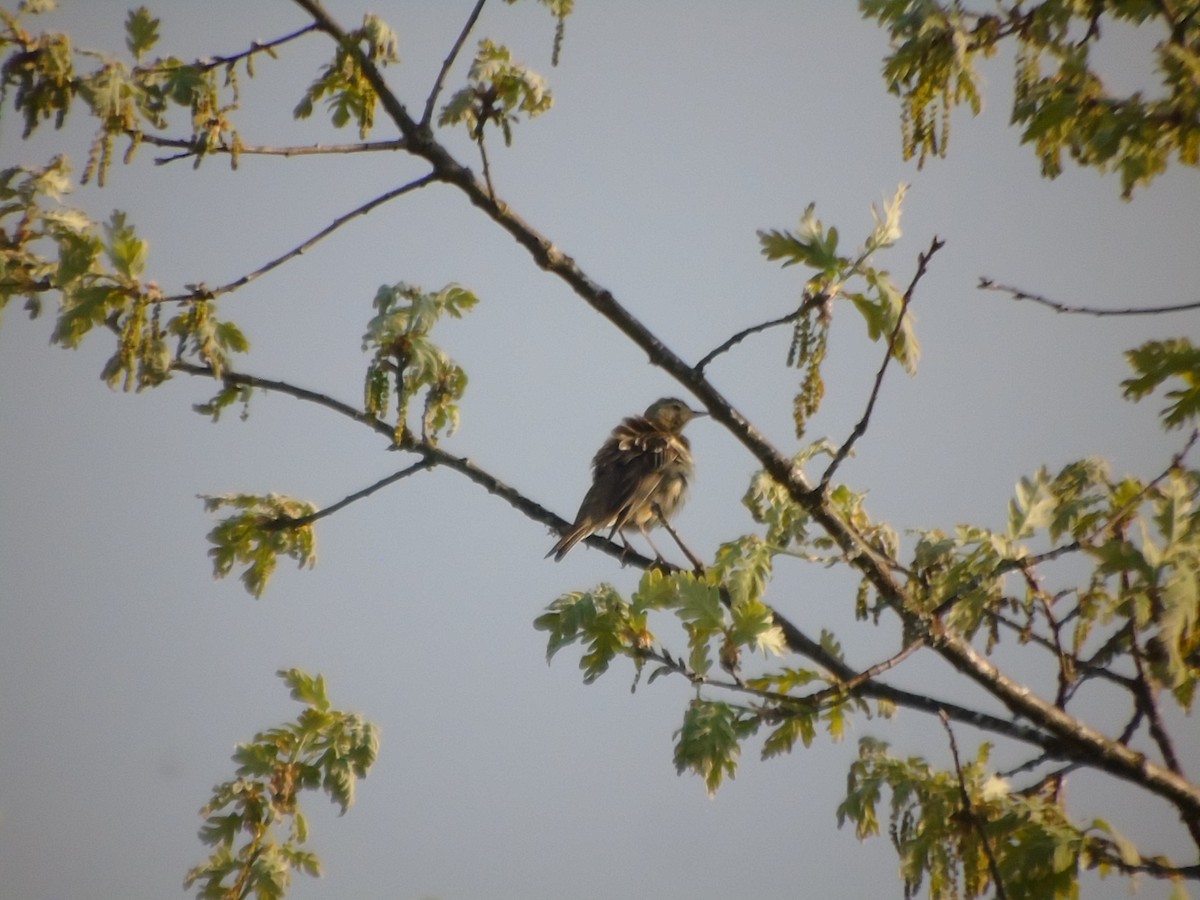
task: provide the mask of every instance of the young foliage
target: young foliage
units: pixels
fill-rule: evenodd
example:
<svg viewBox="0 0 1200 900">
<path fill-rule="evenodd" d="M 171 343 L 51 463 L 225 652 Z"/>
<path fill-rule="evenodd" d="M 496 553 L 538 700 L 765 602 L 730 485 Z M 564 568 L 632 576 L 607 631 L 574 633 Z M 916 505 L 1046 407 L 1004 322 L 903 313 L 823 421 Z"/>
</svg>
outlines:
<svg viewBox="0 0 1200 900">
<path fill-rule="evenodd" d="M 480 41 L 477 53 L 469 72 L 468 85 L 451 96 L 443 108 L 438 120 L 440 126 L 464 124 L 474 141 L 482 141 L 484 128 L 490 121 L 501 129 L 506 145 L 512 145 L 512 127 L 520 120 L 520 114 L 533 118 L 548 110 L 552 104 L 552 97 L 542 77 L 521 64 L 513 62 L 508 48 L 485 39 Z"/>
<path fill-rule="evenodd" d="M 110 387 L 141 390 L 168 380 L 174 360 L 188 355 L 211 368 L 217 378 L 226 370 L 230 354 L 245 352 L 249 343 L 235 324 L 218 320 L 212 302 L 200 300 L 188 304 L 164 321 L 162 292 L 154 282 L 144 280 L 149 248 L 124 213 L 116 210 L 101 228 L 80 211 L 62 205 L 62 199 L 70 189 L 67 160 L 59 156 L 43 169 L 15 167 L 0 171 L 0 228 L 14 236 L 0 250 L 0 310 L 14 297 L 23 296 L 32 317 L 41 314 L 43 293 L 59 293 L 59 309 L 50 341 L 74 350 L 94 331 L 116 336 L 116 349 L 100 373 Z M 175 340 L 174 355 L 168 341 Z"/>
<path fill-rule="evenodd" d="M 579 643 L 584 682 L 594 681 L 625 655 L 639 678 L 647 662 L 696 686 L 676 737 L 675 766 L 701 775 L 710 794 L 735 773 L 743 742 L 765 724 L 764 759 L 811 745 L 819 726 L 839 741 L 856 713 L 888 712 L 897 697 L 880 677 L 914 653 L 937 654 L 952 640 L 966 644 L 957 668 L 1014 711 L 1012 721 L 966 709 L 967 722 L 1038 746 L 1017 772 L 1060 757 L 1084 767 L 1099 759 L 1133 783 L 1157 765 L 1163 782 L 1186 782 L 1170 802 L 1190 791 L 1158 713 L 1162 696 L 1189 712 L 1200 673 L 1200 473 L 1184 467 L 1184 450 L 1157 479 L 1113 478 L 1102 463 L 1086 459 L 1023 477 L 998 529 L 968 525 L 914 532 L 903 556 L 896 532 L 867 516 L 864 494 L 831 480 L 845 453 L 821 441 L 802 449 L 790 463 L 763 451 L 744 501 L 760 530 L 726 540 L 709 566 L 686 572 L 651 568 L 628 599 L 610 584 L 563 595 L 534 624 L 548 634 L 547 656 Z M 975 63 L 1008 37 L 1017 40 L 1016 119 L 1053 177 L 1064 149 L 1084 165 L 1119 168 L 1126 194 L 1161 171 L 1171 153 L 1196 166 L 1200 15 L 1195 3 L 1048 2 L 975 15 L 956 4 L 863 0 L 862 9 L 890 29 L 895 43 L 884 76 L 904 102 L 905 153 L 924 158 L 945 153 L 952 105 L 981 105 Z M 240 329 L 218 319 L 210 292 L 168 300 L 145 276 L 149 246 L 119 211 L 102 227 L 60 203 L 68 189 L 66 161 L 59 157 L 43 169 L 9 168 L 0 173 L 0 306 L 19 296 L 35 316 L 47 291 L 62 295 L 53 340 L 71 348 L 95 331 L 114 334 L 117 349 L 101 373 L 112 386 L 142 389 L 193 363 L 223 380 L 218 395 L 198 409 L 214 418 L 251 390 L 229 375 L 231 354 L 249 349 Z M 927 886 L 931 896 L 1073 896 L 1083 868 L 1135 870 L 1143 856 L 1101 820 L 1082 827 L 1068 820 L 1051 779 L 1018 791 L 989 769 L 987 744 L 958 772 L 939 771 L 921 758 L 892 758 L 884 743 L 865 739 L 838 816 L 864 837 L 879 833 L 883 790 L 890 793 L 890 827 L 908 892 Z M 119 137 L 130 140 L 126 159 L 178 107 L 191 115 L 190 155 L 229 152 L 235 165 L 242 145 L 230 117 L 238 102 L 237 67 L 271 44 L 214 61 L 147 60 L 159 40 L 159 21 L 139 7 L 124 20 L 129 61 L 77 51 L 65 35 L 29 33 L 20 16 L 0 11 L 0 99 L 11 99 L 28 135 L 49 119 L 58 126 L 77 97 L 99 124 L 83 176 L 103 182 Z M 281 674 L 306 708 L 296 722 L 263 732 L 236 752 L 237 778 L 215 788 L 201 834 L 214 853 L 187 876 L 203 896 L 281 896 L 293 870 L 318 871 L 296 797 L 320 786 L 344 812 L 377 752 L 372 726 L 329 707 L 323 681 L 293 670 Z M 874 229 L 852 255 L 808 207 L 797 229 L 760 232 L 764 257 L 808 269 L 787 361 L 804 372 L 794 403 L 795 430 L 801 435 L 825 395 L 821 372 L 836 301 L 848 300 L 895 360 L 914 372 L 919 353 L 905 294 L 873 257 L 899 240 L 903 187 L 874 214 Z M 384 418 L 396 393 L 395 442 L 410 448 L 454 429 L 467 375 L 429 336 L 438 319 L 465 315 L 477 298 L 456 284 L 431 295 L 404 283 L 379 288 L 367 332 L 366 412 Z M 897 614 L 902 648 L 868 668 L 850 669 L 835 635 L 823 631 L 815 648 L 767 604 L 773 580 L 784 567 L 811 564 L 840 569 L 860 585 L 854 603 L 864 621 Z M 239 567 L 245 588 L 260 597 L 282 553 L 309 567 L 315 562 L 314 506 L 281 495 L 205 497 L 208 511 L 231 510 L 208 535 L 218 578 Z M 480 147 L 489 121 L 511 142 L 514 123 L 548 110 L 552 100 L 540 76 L 514 62 L 507 47 L 483 40 L 462 89 L 445 103 L 439 125 L 464 125 Z M 398 61 L 396 35 L 369 15 L 336 49 L 294 111 L 302 119 L 324 100 L 337 127 L 354 123 L 365 138 L 381 101 L 364 65 Z M 1166 96 L 1117 98 L 1107 95 L 1089 57 L 1104 17 L 1170 24 L 1157 50 Z M 1135 401 L 1166 386 L 1168 429 L 1194 423 L 1200 406 L 1200 351 L 1183 339 L 1151 342 L 1128 353 L 1135 374 L 1123 386 Z M 995 687 L 1006 674 L 977 663 L 1007 635 L 1044 660 L 1054 687 L 1054 729 Z M 1128 712 L 1123 736 L 1084 743 L 1074 695 L 1082 686 L 1109 691 L 1107 711 Z M 546 243 L 513 216 L 503 222 L 527 247 Z M 572 0 L 542 0 L 559 20 L 555 57 Z M 742 679 L 741 651 L 762 652 L 761 671 Z M 806 472 L 820 456 L 832 461 L 816 488 Z M 790 650 L 816 661 L 811 669 L 774 658 Z M 1041 686 L 1023 672 L 1015 687 L 1029 697 Z M 454 183 L 436 152 L 430 178 Z M 409 405 L 424 392 L 419 439 Z M 713 699 L 723 692 L 753 699 L 744 706 Z M 1117 768 L 1135 745 L 1139 770 Z M 650 618 L 678 628 L 653 634 Z M 704 387 L 702 365 L 686 375 Z M 669 360 L 660 344 L 650 358 Z"/>
<path fill-rule="evenodd" d="M 239 577 L 246 589 L 256 598 L 261 597 L 281 555 L 295 559 L 299 567 L 314 567 L 316 560 L 316 539 L 312 521 L 305 521 L 317 511 L 312 504 L 276 494 L 261 496 L 238 494 L 202 497 L 206 511 L 211 513 L 224 508 L 235 509 L 235 513 L 221 520 L 206 536 L 212 546 L 208 552 L 213 561 L 214 577 L 223 578 L 237 566 L 246 566 Z"/>
<path fill-rule="evenodd" d="M 586 648 L 580 660 L 585 683 L 592 683 L 609 668 L 612 661 L 618 654 L 629 655 L 635 647 L 648 646 L 653 637 L 643 628 L 637 628 L 638 621 L 644 625 L 644 610 L 639 617 L 611 585 L 604 584 L 591 591 L 573 592 L 560 597 L 533 623 L 536 629 L 548 632 L 547 655 L 548 662 L 561 649 L 575 643 L 585 644 Z"/>
<path fill-rule="evenodd" d="M 1162 411 L 1164 425 L 1168 428 L 1177 428 L 1196 419 L 1200 414 L 1200 348 L 1194 347 L 1188 338 L 1148 342 L 1137 348 L 1127 351 L 1126 356 L 1137 376 L 1123 381 L 1124 395 L 1129 399 L 1138 400 L 1154 391 L 1167 382 L 1177 378 L 1183 386 L 1168 390 L 1165 395 L 1171 404 Z"/>
<path fill-rule="evenodd" d="M 741 741 L 757 730 L 758 720 L 744 711 L 725 703 L 695 699 L 689 705 L 680 728 L 676 733 L 676 745 L 674 757 L 677 772 L 690 771 L 702 777 L 710 797 L 714 794 L 725 779 L 735 776 Z"/>
<path fill-rule="evenodd" d="M 1060 175 L 1064 151 L 1080 165 L 1119 172 L 1123 197 L 1164 171 L 1172 155 L 1185 166 L 1200 167 L 1200 95 L 1195 88 L 1200 71 L 1200 9 L 1195 2 L 1160 4 L 1114 0 L 1086 4 L 1064 0 L 1048 0 L 1025 9 L 1020 4 L 978 13 L 967 11 L 960 3 L 912 3 L 907 0 L 861 0 L 864 16 L 875 19 L 890 35 L 893 48 L 883 67 L 888 89 L 903 100 L 901 119 L 904 157 L 943 156 L 947 150 L 951 109 L 965 101 L 976 115 L 981 110 L 979 60 L 994 55 L 1004 40 L 1016 41 L 1013 122 L 1023 127 L 1022 142 L 1033 144 L 1046 178 Z M 1148 97 L 1140 91 L 1122 97 L 1109 92 L 1092 59 L 1092 49 L 1099 45 L 1108 20 L 1150 28 L 1154 22 L 1164 37 L 1153 49 L 1161 86 L 1158 96 Z"/>
<path fill-rule="evenodd" d="M 316 876 L 321 872 L 319 857 L 302 847 L 308 839 L 308 824 L 299 800 L 300 792 L 322 790 L 343 814 L 353 805 L 357 780 L 367 775 L 379 752 L 378 729 L 359 715 L 334 709 L 328 700 L 323 676 L 312 677 L 296 668 L 277 672 L 289 687 L 292 698 L 306 706 L 296 720 L 256 734 L 252 742 L 239 744 L 232 757 L 237 766 L 235 778 L 215 786 L 210 801 L 200 810 L 205 822 L 198 833 L 203 844 L 214 848 L 208 859 L 190 870 L 183 881 L 185 890 L 197 885 L 196 896 L 208 900 L 248 897 L 281 898 L 290 885 L 293 870 Z"/>
<path fill-rule="evenodd" d="M 29 136 L 42 121 L 52 118 L 59 128 L 76 98 L 81 99 L 98 125 L 81 178 L 85 184 L 94 178 L 103 186 L 115 154 L 116 138 L 128 138 L 124 161 L 131 161 L 146 132 L 165 129 L 172 105 L 188 111 L 191 127 L 190 151 L 197 167 L 205 156 L 219 150 L 228 151 L 234 168 L 243 144 L 230 116 L 238 107 L 237 63 L 242 60 L 250 73 L 255 52 L 271 52 L 261 46 L 215 63 L 211 61 L 187 63 L 171 56 L 147 62 L 144 58 L 158 42 L 160 21 L 142 7 L 129 11 L 125 21 L 126 41 L 131 63 L 100 53 L 75 51 L 67 35 L 49 33 L 36 35 L 23 28 L 18 18 L 0 10 L 7 30 L 0 35 L 0 52 L 12 50 L 0 65 L 0 103 L 11 93 L 14 107 L 25 119 L 25 136 Z M 224 72 L 223 83 L 218 77 L 218 69 Z"/>
<path fill-rule="evenodd" d="M 890 794 L 888 832 L 899 855 L 906 896 L 915 896 L 924 886 L 931 900 L 960 900 L 995 895 L 997 875 L 1007 897 L 1078 898 L 1078 877 L 1084 869 L 1096 869 L 1103 875 L 1111 873 L 1115 862 L 1136 866 L 1141 860 L 1135 848 L 1100 819 L 1083 828 L 1068 819 L 1056 794 L 1060 782 L 1052 780 L 1020 793 L 989 768 L 989 744 L 981 745 L 975 760 L 963 764 L 961 773 L 937 770 L 921 757 L 900 759 L 891 755 L 887 744 L 867 737 L 860 742 L 859 757 L 850 768 L 847 796 L 837 811 L 839 827 L 852 822 L 859 840 L 878 835 L 884 789 Z"/>
<path fill-rule="evenodd" d="M 430 332 L 442 316 L 460 318 L 479 302 L 474 294 L 454 283 L 435 293 L 426 293 L 416 286 L 401 284 L 380 286 L 373 303 L 376 313 L 369 323 L 363 339 L 363 350 L 372 353 L 365 378 L 365 409 L 369 414 L 382 418 L 388 416 L 390 395 L 396 394 L 395 442 L 398 446 L 412 439 L 412 430 L 407 422 L 410 403 L 421 391 L 425 392 L 419 439 L 433 443 L 444 429 L 451 434 L 458 425 L 458 406 L 467 386 L 467 375 L 444 351 L 430 340 Z"/>
<path fill-rule="evenodd" d="M 892 246 L 901 237 L 900 218 L 906 187 L 902 185 L 882 209 L 872 205 L 875 226 L 853 258 L 839 253 L 839 233 L 836 227 L 826 228 L 816 216 L 813 203 L 806 208 L 797 231 L 771 229 L 758 232 L 762 253 L 768 260 L 781 261 L 783 267 L 801 265 L 814 272 L 805 283 L 787 359 L 805 373 L 794 401 L 794 419 L 797 436 L 802 438 L 808 421 L 816 412 L 825 393 L 821 372 L 836 298 L 846 297 L 864 319 L 870 340 L 890 342 L 890 353 L 911 374 L 915 373 L 920 350 L 902 292 L 893 283 L 888 272 L 870 264 L 875 252 Z"/>
<path fill-rule="evenodd" d="M 399 62 L 397 37 L 390 27 L 376 15 L 366 13 L 361 27 L 349 33 L 345 42 L 338 44 L 333 60 L 322 69 L 293 111 L 294 118 L 301 119 L 311 117 L 316 103 L 325 98 L 334 126 L 340 128 L 354 122 L 358 127 L 360 138 L 365 140 L 373 126 L 378 97 L 362 66 L 363 58 L 378 66 Z"/>
</svg>

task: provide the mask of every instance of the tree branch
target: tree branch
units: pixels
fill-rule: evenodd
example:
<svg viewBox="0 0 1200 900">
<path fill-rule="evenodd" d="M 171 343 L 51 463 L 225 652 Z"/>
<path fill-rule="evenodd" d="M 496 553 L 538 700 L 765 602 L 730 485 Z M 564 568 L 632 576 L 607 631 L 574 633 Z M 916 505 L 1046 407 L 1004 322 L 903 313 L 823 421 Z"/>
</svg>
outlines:
<svg viewBox="0 0 1200 900">
<path fill-rule="evenodd" d="M 978 285 L 978 289 L 1009 293 L 1015 301 L 1028 300 L 1047 307 L 1059 313 L 1089 315 L 1098 317 L 1119 316 L 1154 315 L 1186 311 L 1200 308 L 1200 301 L 1171 305 L 1139 308 L 1135 307 L 1116 309 L 1063 304 L 1043 296 L 1025 291 L 1019 288 L 997 283 L 986 277 L 980 277 Z"/>
<path fill-rule="evenodd" d="M 315 22 L 278 38 L 265 42 L 252 41 L 248 49 L 230 55 L 209 57 L 205 59 L 197 59 L 192 67 L 205 71 L 228 65 L 233 65 L 242 60 L 263 52 L 269 53 L 275 48 L 319 29 Z M 169 68 L 160 63 L 134 68 L 136 74 L 163 71 Z"/>
<path fill-rule="evenodd" d="M 285 157 L 403 150 L 406 146 L 403 138 L 394 140 L 325 145 L 287 146 L 243 145 L 236 147 L 225 144 L 205 149 L 204 154 L 226 154 L 280 156 Z M 126 131 L 126 136 L 135 141 L 159 147 L 183 150 L 179 153 L 155 158 L 154 163 L 161 166 L 178 160 L 195 157 L 199 152 L 193 139 L 164 137 L 137 131 Z"/>
<path fill-rule="evenodd" d="M 824 299 L 822 294 L 815 297 L 806 296 L 800 307 L 785 316 L 752 326 L 736 333 L 707 354 L 695 365 L 694 369 L 697 375 L 702 375 L 707 365 L 720 355 L 726 352 L 750 335 L 781 325 L 794 322 L 802 316 L 807 309 L 817 305 Z"/>
<path fill-rule="evenodd" d="M 1133 659 L 1136 673 L 1136 683 L 1135 698 L 1139 709 L 1146 717 L 1150 736 L 1158 747 L 1163 760 L 1169 769 L 1182 777 L 1184 774 L 1169 734 L 1163 723 L 1157 701 L 1155 689 L 1147 675 L 1143 662 L 1143 654 L 1135 617 L 1131 616 L 1129 622 L 1129 629 L 1131 640 L 1131 655 Z M 1181 816 L 1195 845 L 1200 849 L 1200 815 L 1185 815 Z"/>
<path fill-rule="evenodd" d="M 952 759 L 957 777 L 964 814 L 978 834 L 988 865 L 990 876 L 995 889 L 996 900 L 1008 900 L 996 859 L 983 823 L 976 813 L 969 793 L 967 789 L 962 769 L 956 740 L 947 716 L 943 714 L 940 719 L 948 736 Z"/>
<path fill-rule="evenodd" d="M 419 125 L 425 129 L 430 129 L 434 108 L 449 72 L 476 22 L 487 0 L 478 0 L 446 58 L 444 60 L 426 101 L 423 113 Z"/>
<path fill-rule="evenodd" d="M 434 464 L 427 458 L 422 458 L 415 463 L 345 497 L 341 500 L 308 515 L 297 517 L 284 516 L 267 523 L 266 528 L 289 529 L 303 527 L 335 513 L 356 501 L 367 497 L 385 487 L 420 471 L 428 470 Z"/>
<path fill-rule="evenodd" d="M 190 302 L 198 300 L 210 300 L 238 289 L 266 274 L 291 259 L 304 253 L 320 241 L 355 218 L 365 215 L 384 203 L 410 192 L 424 187 L 437 180 L 435 175 L 429 174 L 378 196 L 334 220 L 331 224 L 310 238 L 252 272 L 224 285 L 214 288 L 208 288 L 202 284 L 193 286 L 190 293 L 167 296 L 156 302 Z"/>
<path fill-rule="evenodd" d="M 848 438 L 839 448 L 823 474 L 817 490 L 823 494 L 827 489 L 836 471 L 852 451 L 854 445 L 865 433 L 880 391 L 885 373 L 893 358 L 896 343 L 903 327 L 905 317 L 916 287 L 926 272 L 929 261 L 946 243 L 935 236 L 927 250 L 918 255 L 917 268 L 903 297 L 896 323 L 891 332 L 883 361 L 876 375 L 866 408 L 862 417 L 856 424 Z"/>
</svg>

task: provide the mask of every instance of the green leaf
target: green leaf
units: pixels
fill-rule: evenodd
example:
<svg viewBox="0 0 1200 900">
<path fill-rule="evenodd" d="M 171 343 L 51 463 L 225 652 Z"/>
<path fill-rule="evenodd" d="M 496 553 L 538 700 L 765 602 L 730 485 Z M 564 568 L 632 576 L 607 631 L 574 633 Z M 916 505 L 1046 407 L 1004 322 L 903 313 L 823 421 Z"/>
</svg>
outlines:
<svg viewBox="0 0 1200 900">
<path fill-rule="evenodd" d="M 160 23 L 158 19 L 152 17 L 146 7 L 142 6 L 128 12 L 125 24 L 126 32 L 126 46 L 136 59 L 140 60 L 141 56 L 150 50 L 159 39 L 158 28 Z"/>
<path fill-rule="evenodd" d="M 107 241 L 105 250 L 116 271 L 130 280 L 139 278 L 143 273 L 148 250 L 148 245 L 137 237 L 133 227 L 127 224 L 125 213 L 115 210 L 111 215 L 110 222 L 104 227 Z"/>
<path fill-rule="evenodd" d="M 577 642 L 587 645 L 580 661 L 585 683 L 592 683 L 607 670 L 612 660 L 619 654 L 633 655 L 645 636 L 631 617 L 629 605 L 613 587 L 605 584 L 590 591 L 569 593 L 558 598 L 534 624 L 536 629 L 549 632 L 547 651 L 548 662 L 563 647 Z"/>
<path fill-rule="evenodd" d="M 257 598 L 262 596 L 280 555 L 295 559 L 299 567 L 313 567 L 316 561 L 315 534 L 312 522 L 298 525 L 290 523 L 315 514 L 315 507 L 310 504 L 280 495 L 270 494 L 262 496 L 239 494 L 202 497 L 209 512 L 226 507 L 239 511 L 218 523 L 207 536 L 212 546 L 208 551 L 213 563 L 215 577 L 224 578 L 238 565 L 245 566 L 240 577 L 247 590 Z"/>
<path fill-rule="evenodd" d="M 320 674 L 313 678 L 297 668 L 279 670 L 276 674 L 283 679 L 289 688 L 291 697 L 320 711 L 327 711 L 330 707 L 324 679 Z"/>
<path fill-rule="evenodd" d="M 1048 473 L 1042 468 L 1037 471 L 1033 479 L 1022 478 L 1016 488 L 1015 496 L 1009 505 L 1008 537 L 1014 541 L 1029 538 L 1037 531 L 1047 528 L 1054 517 L 1057 504 L 1057 499 L 1051 489 Z"/>
<path fill-rule="evenodd" d="M 682 726 L 676 733 L 675 763 L 677 772 L 691 771 L 703 777 L 709 796 L 713 795 L 726 777 L 732 778 L 736 772 L 741 740 L 753 732 L 756 726 L 753 720 L 742 720 L 737 710 L 728 704 L 697 699 L 690 703 Z"/>
<path fill-rule="evenodd" d="M 708 581 L 699 579 L 691 572 L 676 572 L 669 576 L 677 591 L 676 613 L 681 620 L 706 633 L 713 633 L 724 628 L 726 620 L 725 609 L 721 602 L 719 589 Z"/>
<path fill-rule="evenodd" d="M 776 623 L 772 610 L 759 600 L 744 599 L 733 603 L 731 610 L 732 624 L 728 631 L 729 638 L 735 645 L 752 647 L 766 655 L 782 656 L 787 651 L 787 643 L 782 630 Z"/>
<path fill-rule="evenodd" d="M 1167 391 L 1166 396 L 1171 403 L 1161 411 L 1164 427 L 1171 430 L 1194 420 L 1200 415 L 1200 348 L 1195 348 L 1187 338 L 1180 338 L 1164 341 L 1150 341 L 1135 349 L 1126 352 L 1126 357 L 1138 376 L 1122 381 L 1125 398 L 1139 400 L 1172 379 L 1179 379 L 1184 387 Z"/>
<path fill-rule="evenodd" d="M 762 756 L 764 760 L 791 752 L 797 740 L 800 740 L 805 747 L 809 747 L 815 737 L 815 716 L 808 712 L 797 710 L 791 712 L 785 720 L 769 734 L 763 745 Z"/>
<path fill-rule="evenodd" d="M 207 860 L 189 870 L 185 879 L 185 889 L 197 884 L 199 897 L 225 898 L 232 896 L 279 897 L 289 886 L 293 870 L 319 876 L 321 868 L 316 854 L 299 846 L 308 839 L 308 825 L 300 801 L 303 792 L 322 789 L 344 814 L 353 803 L 357 781 L 366 776 L 378 756 L 378 729 L 357 714 L 339 711 L 330 707 L 323 678 L 292 669 L 278 672 L 289 686 L 293 697 L 308 705 L 296 720 L 258 733 L 251 742 L 238 744 L 233 757 L 237 765 L 236 778 L 217 785 L 201 813 L 206 818 L 198 833 L 202 842 L 214 848 Z"/>
</svg>

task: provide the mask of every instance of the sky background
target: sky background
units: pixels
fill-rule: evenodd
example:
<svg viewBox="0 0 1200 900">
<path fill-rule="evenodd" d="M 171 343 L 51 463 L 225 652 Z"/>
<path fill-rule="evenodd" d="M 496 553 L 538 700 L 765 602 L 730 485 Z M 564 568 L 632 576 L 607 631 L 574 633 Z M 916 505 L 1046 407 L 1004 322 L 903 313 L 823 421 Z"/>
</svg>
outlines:
<svg viewBox="0 0 1200 900">
<path fill-rule="evenodd" d="M 315 571 L 282 565 L 261 601 L 211 576 L 200 493 L 277 491 L 327 505 L 407 464 L 370 430 L 288 397 L 256 395 L 244 424 L 232 409 L 217 426 L 191 411 L 214 387 L 185 376 L 139 396 L 110 392 L 97 376 L 112 347 L 98 334 L 72 354 L 47 345 L 53 316 L 30 322 L 13 306 L 0 327 L 0 852 L 1 900 L 180 897 L 183 873 L 204 858 L 197 813 L 214 784 L 231 776 L 233 745 L 299 712 L 273 672 L 293 666 L 325 675 L 335 707 L 359 710 L 382 728 L 381 756 L 344 820 L 319 796 L 304 798 L 325 877 L 297 879 L 291 897 L 514 898 L 901 896 L 887 837 L 860 844 L 834 820 L 858 737 L 869 734 L 944 762 L 945 738 L 937 721 L 905 711 L 892 723 L 857 720 L 848 739 L 762 763 L 751 740 L 736 778 L 709 800 L 699 778 L 675 775 L 671 742 L 692 689 L 674 678 L 631 692 L 628 664 L 584 687 L 570 648 L 548 665 L 533 620 L 558 594 L 607 581 L 629 591 L 639 574 L 582 547 L 557 565 L 543 559 L 553 536 L 451 471 L 419 474 L 321 522 Z M 513 149 L 490 143 L 496 191 L 683 357 L 695 361 L 735 331 L 793 310 L 805 276 L 761 259 L 755 229 L 794 228 L 808 202 L 854 246 L 871 228 L 870 208 L 910 182 L 901 244 L 881 260 L 904 285 L 935 233 L 946 241 L 913 301 L 923 356 L 917 378 L 890 371 L 868 433 L 840 473 L 896 529 L 1001 524 L 1017 478 L 1089 454 L 1109 459 L 1116 473 L 1158 474 L 1181 440 L 1157 430 L 1154 399 L 1136 406 L 1119 399 L 1124 350 L 1152 337 L 1198 334 L 1196 317 L 1081 319 L 976 290 L 981 275 L 1072 303 L 1124 307 L 1196 300 L 1196 170 L 1174 169 L 1124 204 L 1116 178 L 1072 169 L 1048 183 L 1008 122 L 1011 73 L 1004 55 L 988 64 L 984 115 L 954 117 L 949 158 L 918 167 L 901 159 L 897 104 L 878 77 L 887 39 L 848 3 L 582 2 L 568 23 L 560 67 L 548 64 L 555 23 L 539 4 L 488 4 L 477 28 L 549 78 L 555 109 L 517 127 Z M 481 296 L 479 308 L 433 335 L 470 373 L 460 431 L 442 443 L 569 519 L 587 487 L 591 456 L 617 420 L 680 388 L 450 188 L 432 187 L 378 209 L 219 305 L 253 342 L 242 368 L 360 403 L 365 362 L 360 343 L 377 286 L 403 281 L 434 289 L 456 280 Z M 148 275 L 172 293 L 193 282 L 224 283 L 287 251 L 343 213 L 425 171 L 402 155 L 243 159 L 236 173 L 221 159 L 154 167 L 155 148 L 143 147 L 132 166 L 113 165 L 107 188 L 83 187 L 71 199 L 99 220 L 121 208 L 151 244 Z M 297 123 L 290 112 L 332 47 L 314 35 L 257 64 L 236 118 L 246 143 L 307 144 L 356 140 L 330 128 L 323 112 Z M 716 424 L 690 425 L 699 476 L 677 526 L 702 557 L 752 526 L 739 502 L 755 464 Z M 232 53 L 306 24 L 292 3 L 153 3 L 163 22 L 159 53 L 188 57 Z M 895 627 L 854 624 L 852 581 L 799 563 L 781 570 L 767 598 L 810 634 L 835 629 L 854 665 L 877 661 L 900 646 Z M 786 368 L 787 329 L 754 336 L 708 368 L 716 387 L 781 447 L 796 447 L 789 413 L 799 374 Z M 386 71 L 401 98 L 418 110 L 472 3 L 379 0 L 370 6 L 397 30 L 403 63 Z M 882 354 L 848 308 L 837 308 L 825 374 L 827 397 L 808 435 L 842 441 L 861 413 Z M 1078 818 L 1106 815 L 1149 850 L 1180 850 L 1169 812 L 1127 802 L 1123 790 L 1077 778 L 1067 788 Z M 79 109 L 64 128 L 22 143 L 20 122 L 7 107 L 0 116 L 0 163 L 39 165 L 63 151 L 82 169 L 92 128 Z M 67 0 L 47 22 L 92 49 L 123 50 L 123 3 Z M 1151 34 L 1109 28 L 1101 65 L 1114 90 L 1149 87 Z M 893 674 L 892 683 L 969 699 L 943 666 L 917 661 Z M 1086 897 L 1127 897 L 1127 882 L 1088 880 Z M 327 5 L 347 27 L 359 23 L 364 7 L 350 0 Z M 457 133 L 445 139 L 464 164 L 479 169 L 474 149 Z M 1193 776 L 1200 765 L 1195 741 L 1180 745 Z M 1097 724 L 1110 728 L 1122 713 L 1096 706 Z M 1166 897 L 1166 886 L 1145 881 L 1140 897 Z M 463 82 L 469 51 L 449 78 L 451 91 Z M 395 136 L 381 115 L 376 139 Z"/>
</svg>

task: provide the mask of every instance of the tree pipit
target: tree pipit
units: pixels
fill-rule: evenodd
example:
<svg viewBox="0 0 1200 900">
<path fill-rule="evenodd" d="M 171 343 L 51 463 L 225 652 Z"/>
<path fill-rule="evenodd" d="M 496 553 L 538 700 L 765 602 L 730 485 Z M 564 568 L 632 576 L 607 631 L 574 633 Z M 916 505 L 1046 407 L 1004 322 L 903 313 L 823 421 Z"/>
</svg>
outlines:
<svg viewBox="0 0 1200 900">
<path fill-rule="evenodd" d="M 675 514 L 683 503 L 694 468 L 689 442 L 680 432 L 691 419 L 707 413 L 690 409 L 682 400 L 665 397 L 650 405 L 643 415 L 626 418 L 613 431 L 593 459 L 593 482 L 582 502 L 573 524 L 549 552 L 558 562 L 578 542 L 591 534 L 608 530 L 609 539 L 620 532 L 626 548 L 630 546 L 623 533 L 633 528 L 640 532 L 660 560 L 662 556 L 650 540 L 647 531 Z"/>
</svg>

